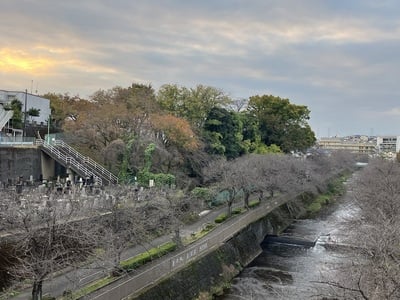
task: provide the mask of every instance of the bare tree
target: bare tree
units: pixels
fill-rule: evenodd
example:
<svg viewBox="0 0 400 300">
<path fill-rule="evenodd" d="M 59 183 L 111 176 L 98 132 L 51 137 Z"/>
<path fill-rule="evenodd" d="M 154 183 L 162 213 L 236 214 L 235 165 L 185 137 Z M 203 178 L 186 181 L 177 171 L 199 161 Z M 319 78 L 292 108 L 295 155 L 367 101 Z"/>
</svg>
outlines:
<svg viewBox="0 0 400 300">
<path fill-rule="evenodd" d="M 351 291 L 357 298 L 366 299 L 400 299 L 400 222 L 399 218 L 400 210 L 400 165 L 396 162 L 380 160 L 374 160 L 362 171 L 358 174 L 353 191 L 354 197 L 354 215 L 345 224 L 346 230 L 355 234 L 355 238 L 351 239 L 351 243 L 355 246 L 353 262 L 343 272 L 339 273 L 340 280 L 332 280 L 327 283 L 341 290 Z"/>
<path fill-rule="evenodd" d="M 120 266 L 122 255 L 128 248 L 137 245 L 141 245 L 150 239 L 149 233 L 145 229 L 143 220 L 141 216 L 141 211 L 138 207 L 138 191 L 135 186 L 121 185 L 117 187 L 110 187 L 100 201 L 101 201 L 100 211 L 105 211 L 100 220 L 101 227 L 99 229 L 102 237 L 100 240 L 100 247 L 104 250 L 104 254 L 100 256 L 102 262 L 102 266 L 107 269 L 111 269 L 112 274 L 119 274 L 124 271 Z"/>
<path fill-rule="evenodd" d="M 2 222 L 14 231 L 8 238 L 15 246 L 14 256 L 17 262 L 10 271 L 16 278 L 32 280 L 32 300 L 42 299 L 42 289 L 43 281 L 54 272 L 83 260 L 92 253 L 96 240 L 89 228 L 93 228 L 83 214 L 81 209 L 77 209 L 61 199 L 57 198 L 55 194 L 45 195 L 36 191 L 26 194 L 19 195 L 16 202 L 9 202 L 6 210 L 2 210 Z"/>
<path fill-rule="evenodd" d="M 238 196 L 242 186 L 237 185 L 238 178 L 240 177 L 240 173 L 244 170 L 239 170 L 237 167 L 237 160 L 232 161 L 228 161 L 225 159 L 219 159 L 211 162 L 203 171 L 203 173 L 208 183 L 214 185 L 214 188 L 221 192 L 225 192 L 227 195 L 227 215 L 231 217 L 232 211 L 232 207 L 233 203 Z"/>
</svg>

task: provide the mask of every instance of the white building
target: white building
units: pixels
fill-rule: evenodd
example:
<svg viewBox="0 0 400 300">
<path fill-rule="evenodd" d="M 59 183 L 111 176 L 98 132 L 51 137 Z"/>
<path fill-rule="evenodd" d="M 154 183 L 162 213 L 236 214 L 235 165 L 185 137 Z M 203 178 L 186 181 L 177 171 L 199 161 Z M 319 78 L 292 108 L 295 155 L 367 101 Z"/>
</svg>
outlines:
<svg viewBox="0 0 400 300">
<path fill-rule="evenodd" d="M 399 152 L 400 150 L 400 136 L 378 136 L 377 139 L 377 145 L 379 153 L 391 153 L 395 154 Z"/>
<path fill-rule="evenodd" d="M 26 116 L 26 122 L 44 126 L 47 125 L 47 121 L 51 113 L 50 104 L 50 100 L 42 97 L 25 92 L 19 91 L 10 91 L 0 90 L 0 105 L 8 104 L 15 99 L 19 100 L 22 104 L 22 113 L 28 112 L 31 108 L 40 110 L 38 117 L 32 116 Z"/>
</svg>

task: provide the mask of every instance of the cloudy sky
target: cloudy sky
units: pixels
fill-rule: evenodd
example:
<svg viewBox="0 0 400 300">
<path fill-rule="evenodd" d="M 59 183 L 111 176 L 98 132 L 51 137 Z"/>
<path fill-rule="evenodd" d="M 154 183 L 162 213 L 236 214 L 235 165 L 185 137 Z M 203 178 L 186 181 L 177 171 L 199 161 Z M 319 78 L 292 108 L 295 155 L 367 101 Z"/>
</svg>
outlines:
<svg viewBox="0 0 400 300">
<path fill-rule="evenodd" d="M 372 135 L 400 135 L 400 2 L 396 0 L 151 0 L 0 0 L 0 90 L 26 90 L 43 94 L 49 92 L 77 94 L 85 98 L 100 89 L 107 89 L 117 86 L 128 87 L 132 82 L 150 84 L 156 89 L 165 83 L 191 87 L 201 84 L 213 86 L 221 89 L 235 99 L 246 98 L 253 95 L 270 94 L 289 99 L 292 103 L 306 105 L 311 111 L 310 123 L 317 136 L 361 134 Z"/>
</svg>

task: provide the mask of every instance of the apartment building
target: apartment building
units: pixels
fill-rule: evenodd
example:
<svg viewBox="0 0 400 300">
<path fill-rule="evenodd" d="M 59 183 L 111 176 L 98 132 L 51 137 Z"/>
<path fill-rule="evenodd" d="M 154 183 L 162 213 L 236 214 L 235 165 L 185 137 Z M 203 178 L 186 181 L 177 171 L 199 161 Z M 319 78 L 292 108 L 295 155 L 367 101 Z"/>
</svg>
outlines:
<svg viewBox="0 0 400 300">
<path fill-rule="evenodd" d="M 381 136 L 377 137 L 377 142 L 378 152 L 381 153 L 398 153 L 400 150 L 400 136 Z"/>
<path fill-rule="evenodd" d="M 364 136 L 351 136 L 349 137 L 330 137 L 320 138 L 317 142 L 317 146 L 321 149 L 333 151 L 338 150 L 344 150 L 349 151 L 354 153 L 375 154 L 377 150 L 376 138 L 371 138 Z"/>
</svg>

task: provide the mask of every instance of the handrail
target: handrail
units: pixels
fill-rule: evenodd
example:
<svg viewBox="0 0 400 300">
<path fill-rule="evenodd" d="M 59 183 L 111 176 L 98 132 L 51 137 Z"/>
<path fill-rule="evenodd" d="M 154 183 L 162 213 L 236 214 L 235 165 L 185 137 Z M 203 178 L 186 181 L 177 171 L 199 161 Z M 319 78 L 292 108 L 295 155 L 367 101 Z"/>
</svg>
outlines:
<svg viewBox="0 0 400 300">
<path fill-rule="evenodd" d="M 88 168 L 84 165 L 77 161 L 74 157 L 70 156 L 67 155 L 62 152 L 56 147 L 48 143 L 47 143 L 40 139 L 39 139 L 35 141 L 50 153 L 48 154 L 52 154 L 68 166 L 74 169 L 79 173 L 84 174 L 85 177 L 89 177 L 93 176 L 94 181 L 100 185 L 102 185 L 102 178 L 98 176 Z"/>
<path fill-rule="evenodd" d="M 0 116 L 0 130 L 2 130 L 2 129 L 5 125 L 13 116 L 13 111 L 7 111 L 3 109 L 1 110 L 0 111 L 1 115 Z"/>
<path fill-rule="evenodd" d="M 67 152 L 82 162 L 88 165 L 89 165 L 99 173 L 101 174 L 103 178 L 111 182 L 112 183 L 118 183 L 118 177 L 113 174 L 101 165 L 89 157 L 83 155 L 72 147 L 63 141 L 61 140 L 55 140 L 54 143 L 56 146 L 64 148 Z"/>
</svg>

